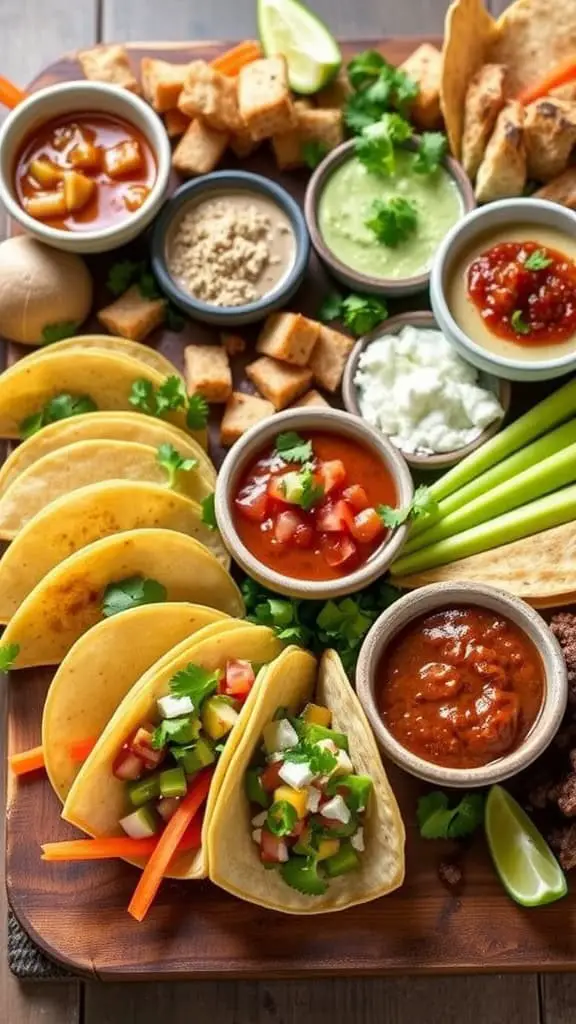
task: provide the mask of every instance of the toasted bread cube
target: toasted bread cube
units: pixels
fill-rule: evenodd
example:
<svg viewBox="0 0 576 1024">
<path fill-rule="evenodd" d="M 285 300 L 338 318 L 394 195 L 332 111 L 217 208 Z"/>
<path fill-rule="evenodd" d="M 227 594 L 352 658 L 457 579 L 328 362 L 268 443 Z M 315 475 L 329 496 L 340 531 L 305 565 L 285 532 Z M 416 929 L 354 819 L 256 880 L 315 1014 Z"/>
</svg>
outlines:
<svg viewBox="0 0 576 1024">
<path fill-rule="evenodd" d="M 250 427 L 274 414 L 275 410 L 273 404 L 259 397 L 238 392 L 233 392 L 227 403 L 221 423 L 220 440 L 222 446 L 229 447 L 243 435 Z"/>
<path fill-rule="evenodd" d="M 229 361 L 228 354 L 223 347 L 211 345 L 190 345 L 185 347 L 184 353 L 185 361 L 185 377 L 189 394 L 200 393 L 210 403 L 226 402 L 232 393 L 232 378 Z"/>
<path fill-rule="evenodd" d="M 265 356 L 246 366 L 246 375 L 263 395 L 273 404 L 276 410 L 281 410 L 294 401 L 309 388 L 312 381 L 312 371 L 307 368 L 303 368 L 280 362 L 272 358 Z"/>
<path fill-rule="evenodd" d="M 317 107 L 321 108 L 336 109 L 342 110 L 353 91 L 347 73 L 345 69 L 341 69 L 335 78 L 316 94 L 315 98 Z"/>
<path fill-rule="evenodd" d="M 309 143 L 317 143 L 327 152 L 340 145 L 344 137 L 342 114 L 340 110 L 316 109 L 298 109 L 297 113 L 296 126 L 291 131 L 272 137 L 272 146 L 279 169 L 290 169 L 306 165 L 305 146 Z"/>
<path fill-rule="evenodd" d="M 266 320 L 259 335 L 256 347 L 256 352 L 299 366 L 306 366 L 309 362 L 311 354 L 319 334 L 319 324 L 297 313 L 280 312 L 270 315 Z"/>
<path fill-rule="evenodd" d="M 188 176 L 205 174 L 213 170 L 219 162 L 227 146 L 229 138 L 228 133 L 218 132 L 210 128 L 202 121 L 197 119 L 192 122 L 180 140 L 173 153 L 172 160 L 173 167 L 183 175 Z"/>
<path fill-rule="evenodd" d="M 177 106 L 178 100 L 183 87 L 189 64 L 177 64 L 153 58 L 144 57 L 141 61 L 141 75 L 143 92 L 146 99 L 158 113 L 163 113 Z"/>
<path fill-rule="evenodd" d="M 286 61 L 281 55 L 254 61 L 241 69 L 238 78 L 238 103 L 241 120 L 247 127 L 254 139 L 258 140 L 288 131 L 294 126 L 296 115 L 289 88 Z"/>
<path fill-rule="evenodd" d="M 28 174 L 40 185 L 44 188 L 51 189 L 57 186 L 62 179 L 63 175 L 63 170 L 44 156 L 31 161 L 28 170 Z"/>
<path fill-rule="evenodd" d="M 219 72 L 204 61 L 198 60 L 189 65 L 183 88 L 178 101 L 178 108 L 190 118 L 201 117 L 211 128 L 222 131 L 236 130 L 242 127 L 238 111 L 237 87 L 236 80 Z"/>
<path fill-rule="evenodd" d="M 330 407 L 329 403 L 316 389 L 312 389 L 292 404 L 291 408 L 322 407 Z"/>
<path fill-rule="evenodd" d="M 150 332 L 164 321 L 166 305 L 165 299 L 150 299 L 142 296 L 137 285 L 133 285 L 122 295 L 112 303 L 98 312 L 97 317 L 99 321 L 111 334 L 137 341 L 142 341 Z"/>
<path fill-rule="evenodd" d="M 104 151 L 104 167 L 107 174 L 113 178 L 119 178 L 140 171 L 143 166 L 143 156 L 140 145 L 137 139 L 127 139 L 109 148 Z"/>
<path fill-rule="evenodd" d="M 141 93 L 140 84 L 131 69 L 126 49 L 120 45 L 115 44 L 108 46 L 98 46 L 88 50 L 82 51 L 78 54 L 78 59 L 86 78 L 119 86 L 136 93 Z"/>
<path fill-rule="evenodd" d="M 63 191 L 59 190 L 40 193 L 24 198 L 23 203 L 25 210 L 29 215 L 38 219 L 45 219 L 56 217 L 66 216 L 68 212 Z"/>
<path fill-rule="evenodd" d="M 230 139 L 230 147 L 235 155 L 239 159 L 243 159 L 248 156 L 258 147 L 259 143 L 253 139 L 249 131 L 246 127 L 241 126 L 232 133 Z"/>
<path fill-rule="evenodd" d="M 230 357 L 244 352 L 246 347 L 246 342 L 241 336 L 226 332 L 222 332 L 220 336 L 221 343 Z"/>
<path fill-rule="evenodd" d="M 428 43 L 424 43 L 415 50 L 400 66 L 399 70 L 403 72 L 418 85 L 419 91 L 417 96 L 410 106 L 410 117 L 419 128 L 430 129 L 437 127 L 441 119 L 440 102 L 440 88 L 442 69 L 442 54 L 436 47 Z"/>
<path fill-rule="evenodd" d="M 64 187 L 64 199 L 68 212 L 74 212 L 83 208 L 90 200 L 96 188 L 96 184 L 95 180 L 87 177 L 82 173 L 72 170 L 66 170 L 63 175 Z"/>
<path fill-rule="evenodd" d="M 190 119 L 176 107 L 165 112 L 164 118 L 165 128 L 169 138 L 175 138 L 184 134 L 190 125 Z"/>
<path fill-rule="evenodd" d="M 315 383 L 332 392 L 336 391 L 341 381 L 347 359 L 355 343 L 354 340 L 334 329 L 321 324 L 319 328 L 319 336 L 309 364 L 313 374 Z"/>
</svg>

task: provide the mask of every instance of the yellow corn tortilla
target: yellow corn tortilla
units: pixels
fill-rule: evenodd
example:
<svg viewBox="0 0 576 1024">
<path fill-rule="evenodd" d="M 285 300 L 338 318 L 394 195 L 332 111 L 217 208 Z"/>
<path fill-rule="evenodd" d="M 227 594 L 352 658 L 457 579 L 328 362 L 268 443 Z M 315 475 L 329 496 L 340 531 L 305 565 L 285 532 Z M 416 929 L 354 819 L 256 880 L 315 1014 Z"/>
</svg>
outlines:
<svg viewBox="0 0 576 1024">
<path fill-rule="evenodd" d="M 164 529 L 137 529 L 96 541 L 67 558 L 47 574 L 25 599 L 6 627 L 2 643 L 16 643 L 20 648 L 14 668 L 59 664 L 78 638 L 103 618 L 101 604 L 104 591 L 108 584 L 136 576 L 154 579 L 166 588 L 166 600 L 197 603 L 241 618 L 244 614 L 244 604 L 237 585 L 216 558 L 196 540 L 183 534 Z"/>
<path fill-rule="evenodd" d="M 197 503 L 162 486 L 145 482 L 114 480 L 81 488 L 53 501 L 35 515 L 20 531 L 0 561 L 0 624 L 6 624 L 28 595 L 47 573 L 69 556 L 96 541 L 114 534 L 136 529 L 149 528 L 173 530 L 193 537 L 213 554 L 227 571 L 230 567 L 230 559 L 217 530 L 212 530 L 202 522 L 202 508 Z"/>
<path fill-rule="evenodd" d="M 28 361 L 34 360 L 59 352 L 96 350 L 121 354 L 137 360 L 154 369 L 164 377 L 172 375 L 182 376 L 173 363 L 156 350 L 147 345 L 120 337 L 108 335 L 85 335 L 69 338 L 36 350 L 24 357 Z"/>
<path fill-rule="evenodd" d="M 116 480 L 131 480 L 153 483 L 170 491 L 167 471 L 158 463 L 157 449 L 139 443 L 102 440 L 89 440 L 75 443 L 59 449 L 41 458 L 22 473 L 10 484 L 0 499 L 0 539 L 11 540 L 49 503 L 92 484 Z M 173 490 L 196 502 L 201 502 L 213 492 L 213 488 L 196 468 L 178 472 Z"/>
<path fill-rule="evenodd" d="M 199 470 L 214 490 L 216 478 L 216 471 L 204 448 L 193 437 L 166 421 L 134 412 L 94 412 L 75 416 L 49 424 L 18 445 L 10 454 L 0 469 L 0 497 L 14 479 L 44 456 L 68 445 L 87 440 L 109 440 L 135 442 L 157 448 L 164 443 L 171 443 L 183 456 L 195 458 L 199 461 Z"/>
<path fill-rule="evenodd" d="M 42 743 L 47 774 L 58 797 L 64 801 L 80 768 L 70 756 L 70 741 L 97 740 L 124 697 L 141 676 L 174 648 L 185 640 L 199 642 L 238 622 L 213 609 L 183 602 L 143 606 L 129 610 L 98 623 L 75 643 L 59 667 L 50 685 L 44 706 L 42 722 Z"/>
<path fill-rule="evenodd" d="M 250 806 L 244 790 L 244 777 L 256 748 L 261 742 L 264 727 L 272 720 L 278 707 L 286 707 L 298 714 L 314 693 L 317 667 L 312 656 L 297 648 L 288 648 L 269 668 L 265 686 L 260 689 L 247 728 L 239 742 L 222 785 L 208 834 L 208 857 L 210 878 L 215 884 L 241 898 L 263 907 L 291 914 L 314 914 L 340 910 L 378 898 L 401 886 L 404 876 L 404 851 L 405 833 L 400 813 L 366 717 L 334 650 L 325 652 L 319 668 L 315 700 L 332 711 L 333 727 L 347 733 L 351 758 L 356 771 L 372 776 L 374 786 L 364 828 L 365 846 L 359 870 L 331 880 L 326 895 L 315 897 L 302 894 L 288 886 L 277 872 L 263 867 L 251 835 Z"/>
<path fill-rule="evenodd" d="M 249 727 L 260 690 L 267 685 L 268 664 L 281 653 L 282 644 L 268 627 L 241 624 L 238 628 L 219 631 L 208 640 L 197 642 L 194 638 L 181 644 L 175 657 L 164 659 L 162 666 L 154 666 L 146 672 L 128 693 L 113 715 L 94 749 L 78 774 L 66 800 L 62 814 L 65 820 L 92 836 L 99 837 L 123 834 L 118 820 L 127 813 L 125 783 L 115 778 L 111 767 L 123 744 L 143 722 L 156 718 L 156 700 L 169 692 L 169 683 L 174 674 L 192 663 L 211 671 L 225 668 L 227 661 L 238 658 L 248 660 L 262 667 L 231 734 L 217 763 L 205 809 L 201 850 L 183 854 L 173 862 L 168 877 L 199 879 L 208 875 L 207 843 L 218 795 L 229 770 L 236 747 Z M 142 867 L 142 861 L 130 861 Z"/>
<path fill-rule="evenodd" d="M 489 51 L 489 60 L 507 65 L 507 85 L 513 96 L 526 87 L 536 83 L 558 64 L 576 54 L 576 5 L 573 0 L 517 0 L 502 15 L 497 24 L 497 36 Z"/>
<path fill-rule="evenodd" d="M 482 0 L 454 0 L 448 9 L 445 22 L 440 98 L 441 106 L 451 151 L 456 158 L 460 160 L 464 117 L 464 108 L 466 92 L 471 79 L 486 60 L 489 48 L 496 35 L 496 23 L 486 9 Z"/>
</svg>

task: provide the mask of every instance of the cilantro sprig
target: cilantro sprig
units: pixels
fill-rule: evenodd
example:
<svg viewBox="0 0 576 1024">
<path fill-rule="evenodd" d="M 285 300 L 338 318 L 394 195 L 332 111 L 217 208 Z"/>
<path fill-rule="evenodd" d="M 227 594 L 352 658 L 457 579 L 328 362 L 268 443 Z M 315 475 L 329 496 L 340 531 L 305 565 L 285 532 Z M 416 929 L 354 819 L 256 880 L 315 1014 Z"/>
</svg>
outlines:
<svg viewBox="0 0 576 1024">
<path fill-rule="evenodd" d="M 348 65 L 348 75 L 353 91 L 344 108 L 345 123 L 353 133 L 359 133 L 366 127 L 380 120 L 383 114 L 391 110 L 403 112 L 418 95 L 419 87 L 406 73 L 390 64 L 385 59 L 377 50 L 367 50 L 355 56 Z"/>
<path fill-rule="evenodd" d="M 418 174 L 432 174 L 437 170 L 445 156 L 447 151 L 448 145 L 446 136 L 442 133 L 438 132 L 425 132 L 421 135 L 417 152 L 412 163 L 412 170 Z"/>
<path fill-rule="evenodd" d="M 307 441 L 294 431 L 288 431 L 277 436 L 275 443 L 275 452 L 280 455 L 283 461 L 289 463 L 305 463 L 310 461 L 313 457 L 313 447 L 311 441 Z"/>
<path fill-rule="evenodd" d="M 190 735 L 190 716 L 184 716 L 182 717 L 162 720 L 153 732 L 152 741 L 152 745 L 154 749 L 161 749 L 169 743 L 178 743 L 182 742 L 187 743 Z M 200 731 L 200 722 L 198 725 L 198 731 Z"/>
<path fill-rule="evenodd" d="M 320 747 L 316 744 L 300 740 L 297 746 L 289 749 L 283 752 L 283 757 L 285 762 L 297 763 L 306 763 L 310 765 L 310 771 L 315 775 L 328 775 L 333 771 L 337 764 L 337 760 L 334 754 L 330 751 Z"/>
<path fill-rule="evenodd" d="M 448 796 L 440 791 L 434 791 L 419 799 L 417 810 L 417 821 L 422 837 L 428 839 L 451 839 L 462 838 L 471 834 L 482 824 L 484 813 L 484 796 L 479 793 L 468 793 L 454 806 L 450 808 Z"/>
<path fill-rule="evenodd" d="M 6 643 L 0 645 L 0 672 L 5 673 L 9 671 L 13 666 L 20 651 L 20 645 L 15 643 Z"/>
<path fill-rule="evenodd" d="M 80 326 L 81 321 L 60 321 L 58 322 L 49 324 L 44 326 L 41 336 L 41 340 L 42 344 L 47 345 L 61 341 L 74 336 Z"/>
<path fill-rule="evenodd" d="M 518 335 L 525 335 L 530 333 L 531 328 L 529 323 L 524 318 L 523 310 L 517 309 L 513 311 L 510 321 L 512 328 Z"/>
<path fill-rule="evenodd" d="M 209 529 L 214 531 L 218 529 L 215 511 L 215 494 L 213 493 L 206 496 L 201 502 L 202 512 L 201 520 Z"/>
<path fill-rule="evenodd" d="M 208 417 L 208 405 L 203 396 L 196 394 L 188 396 L 182 378 L 176 375 L 170 375 L 156 388 L 151 381 L 145 378 L 139 378 L 133 381 L 129 398 L 130 404 L 140 412 L 160 418 L 164 417 L 170 412 L 181 409 L 186 410 L 186 420 L 188 428 L 194 430 L 203 429 L 206 425 Z"/>
<path fill-rule="evenodd" d="M 399 196 L 395 196 L 386 201 L 379 199 L 374 200 L 370 209 L 370 216 L 366 219 L 365 224 L 375 235 L 380 243 L 389 247 L 394 248 L 406 240 L 416 231 L 418 223 L 418 214 L 416 206 L 413 201 Z"/>
<path fill-rule="evenodd" d="M 108 584 L 104 591 L 101 606 L 102 615 L 109 617 L 127 610 L 149 604 L 164 602 L 167 597 L 167 591 L 163 584 L 156 580 L 136 575 Z"/>
<path fill-rule="evenodd" d="M 199 708 L 205 699 L 216 691 L 219 679 L 219 672 L 212 672 L 191 662 L 172 676 L 169 684 L 171 693 L 178 697 L 189 697 L 194 705 L 195 709 Z"/>
<path fill-rule="evenodd" d="M 177 474 L 180 472 L 188 472 L 194 469 L 198 466 L 198 461 L 196 458 L 184 457 L 171 443 L 167 442 L 158 446 L 157 451 L 156 459 L 159 464 L 168 474 L 168 487 L 174 488 L 177 481 Z"/>
<path fill-rule="evenodd" d="M 74 395 L 67 393 L 61 393 L 48 400 L 40 410 L 21 421 L 19 428 L 21 438 L 25 439 L 51 423 L 74 416 L 96 411 L 98 406 L 89 395 Z"/>
<path fill-rule="evenodd" d="M 423 517 L 427 517 L 435 511 L 437 504 L 426 485 L 420 485 L 415 491 L 412 500 L 408 505 L 398 508 L 387 505 L 381 505 L 377 506 L 377 512 L 381 520 L 386 527 L 393 529 L 409 521 Z"/>
<path fill-rule="evenodd" d="M 392 113 L 385 113 L 379 121 L 364 128 L 360 136 L 356 139 L 355 148 L 356 155 L 371 173 L 387 177 L 395 172 L 395 146 L 404 143 L 412 137 L 413 131 L 412 126 L 398 114 Z"/>
<path fill-rule="evenodd" d="M 329 152 L 329 147 L 320 140 L 310 140 L 302 145 L 301 155 L 304 162 L 310 169 L 314 169 L 319 165 Z"/>
<path fill-rule="evenodd" d="M 546 256 L 544 249 L 536 249 L 530 254 L 524 262 L 524 268 L 530 271 L 538 271 L 545 269 L 553 263 L 553 259 Z"/>
<path fill-rule="evenodd" d="M 354 335 L 358 337 L 370 332 L 388 317 L 388 310 L 385 302 L 375 296 L 352 293 L 345 298 L 333 291 L 324 301 L 318 312 L 319 319 L 326 323 L 340 318 L 344 324 Z"/>
</svg>

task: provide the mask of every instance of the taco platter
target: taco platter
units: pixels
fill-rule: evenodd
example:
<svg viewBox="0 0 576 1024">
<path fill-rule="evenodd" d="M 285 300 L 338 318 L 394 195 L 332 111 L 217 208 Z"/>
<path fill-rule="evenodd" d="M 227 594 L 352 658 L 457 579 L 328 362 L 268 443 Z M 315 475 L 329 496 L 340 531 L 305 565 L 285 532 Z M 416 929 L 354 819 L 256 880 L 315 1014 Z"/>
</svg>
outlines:
<svg viewBox="0 0 576 1024">
<path fill-rule="evenodd" d="M 280 0 L 292 44 L 279 37 L 270 0 L 259 0 L 259 39 L 225 47 L 104 46 L 77 55 L 73 78 L 85 81 L 91 105 L 66 107 L 70 67 L 62 74 L 62 117 L 44 117 L 41 90 L 15 106 L 0 134 L 0 150 L 14 153 L 14 187 L 0 178 L 0 196 L 27 234 L 0 247 L 0 265 L 35 268 L 37 290 L 0 292 L 0 333 L 12 342 L 0 385 L 0 435 L 11 443 L 0 473 L 0 666 L 9 673 L 8 889 L 15 912 L 56 959 L 112 977 L 118 965 L 129 976 L 404 970 L 417 959 L 426 969 L 563 967 L 576 953 L 566 929 L 576 839 L 571 821 L 576 560 L 576 64 L 576 24 L 569 4 L 557 19 L 540 0 L 518 0 L 496 21 L 480 0 L 453 0 L 442 40 L 340 46 L 314 13 L 293 0 Z M 540 930 L 515 915 L 511 900 L 526 908 L 550 903 Z M 59 904 L 69 906 L 74 934 L 63 934 Z M 63 284 L 64 269 L 79 281 L 74 303 Z M 110 122 L 119 142 L 110 153 L 102 140 Z M 495 920 L 508 942 L 505 953 L 495 938 Z M 313 915 L 313 935 L 297 921 Z"/>
</svg>

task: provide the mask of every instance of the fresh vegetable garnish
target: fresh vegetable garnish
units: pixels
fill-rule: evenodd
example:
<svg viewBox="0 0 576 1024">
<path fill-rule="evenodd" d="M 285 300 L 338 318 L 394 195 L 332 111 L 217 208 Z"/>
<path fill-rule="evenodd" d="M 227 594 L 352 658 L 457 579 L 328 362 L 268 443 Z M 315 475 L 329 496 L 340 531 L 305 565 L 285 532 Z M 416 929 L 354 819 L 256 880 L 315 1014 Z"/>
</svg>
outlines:
<svg viewBox="0 0 576 1024">
<path fill-rule="evenodd" d="M 178 375 L 171 375 L 156 389 L 151 382 L 144 378 L 137 379 L 133 382 L 129 399 L 130 404 L 143 413 L 161 418 L 169 412 L 181 409 L 186 409 L 186 419 L 189 429 L 201 429 L 205 427 L 208 419 L 208 405 L 203 397 L 198 394 L 187 396 L 183 380 Z"/>
<path fill-rule="evenodd" d="M 142 857 L 149 857 L 158 846 L 159 836 L 154 836 L 143 839 L 133 839 L 127 836 L 116 836 L 108 838 L 71 840 L 42 844 L 42 860 L 52 862 L 80 861 Z M 176 853 L 181 853 L 199 849 L 201 845 L 202 814 L 197 814 L 186 830 L 177 848 Z"/>
<path fill-rule="evenodd" d="M 450 839 L 460 838 L 470 835 L 482 824 L 484 813 L 484 795 L 477 793 L 468 793 L 454 806 L 450 807 L 448 795 L 440 791 L 434 791 L 420 798 L 418 802 L 417 815 L 418 824 L 422 837 L 428 839 Z"/>
<path fill-rule="evenodd" d="M 361 336 L 371 331 L 389 316 L 385 302 L 374 296 L 351 294 L 345 298 L 333 291 L 323 302 L 318 312 L 318 318 L 325 323 L 340 318 L 355 336 Z"/>
<path fill-rule="evenodd" d="M 297 813 L 293 805 L 285 800 L 278 800 L 269 808 L 266 819 L 266 827 L 274 836 L 285 836 L 291 834 L 298 819 Z"/>
<path fill-rule="evenodd" d="M 290 431 L 277 436 L 275 444 L 275 450 L 285 462 L 306 463 L 310 461 L 313 457 L 313 449 L 311 441 L 303 439 L 296 431 Z"/>
<path fill-rule="evenodd" d="M 395 169 L 394 152 L 394 146 L 403 143 L 412 137 L 413 131 L 412 126 L 398 114 L 386 113 L 378 122 L 363 129 L 362 133 L 356 140 L 355 151 L 358 158 L 371 173 L 387 176 L 393 174 Z"/>
<path fill-rule="evenodd" d="M 163 584 L 153 579 L 134 576 L 108 584 L 104 592 L 101 606 L 102 614 L 106 617 L 110 617 L 121 612 L 144 605 L 162 602 L 167 599 L 167 591 Z"/>
<path fill-rule="evenodd" d="M 223 53 L 211 61 L 211 66 L 215 69 L 228 76 L 233 77 L 237 76 L 242 67 L 262 57 L 262 50 L 260 44 L 253 40 L 244 40 Z"/>
<path fill-rule="evenodd" d="M 424 132 L 420 138 L 417 152 L 411 167 L 415 173 L 422 174 L 433 174 L 439 167 L 447 152 L 448 145 L 446 136 L 438 132 Z"/>
<path fill-rule="evenodd" d="M 45 326 L 42 331 L 41 342 L 46 345 L 58 342 L 74 336 L 80 326 L 80 321 L 62 321 L 50 324 Z"/>
<path fill-rule="evenodd" d="M 202 522 L 211 530 L 217 530 L 217 522 L 215 512 L 215 494 L 213 493 L 206 496 L 201 502 L 202 512 Z"/>
<path fill-rule="evenodd" d="M 536 249 L 530 254 L 524 262 L 524 268 L 535 272 L 546 268 L 551 265 L 553 261 L 552 258 L 547 257 L 544 250 L 540 249 Z"/>
<path fill-rule="evenodd" d="M 526 106 L 539 99 L 550 94 L 553 90 L 562 86 L 573 82 L 576 78 L 576 61 L 572 55 L 566 60 L 561 62 L 534 84 L 527 87 L 518 94 L 517 99 L 522 105 Z"/>
<path fill-rule="evenodd" d="M 351 85 L 357 91 L 361 90 L 373 84 L 381 75 L 382 71 L 388 70 L 392 72 L 393 68 L 377 50 L 366 50 L 354 56 L 348 64 L 347 69 L 348 77 Z"/>
<path fill-rule="evenodd" d="M 436 503 L 429 488 L 421 484 L 415 491 L 411 503 L 401 508 L 394 508 L 384 505 L 380 505 L 377 510 L 379 516 L 387 527 L 394 528 L 404 524 L 408 521 L 430 516 L 436 508 Z"/>
<path fill-rule="evenodd" d="M 176 375 L 171 375 L 165 379 L 155 392 L 155 408 L 152 413 L 160 417 L 166 412 L 186 407 L 187 395 L 182 379 Z M 154 390 L 152 384 L 150 386 L 154 395 Z M 150 382 L 144 381 L 144 385 Z"/>
<path fill-rule="evenodd" d="M 145 270 L 145 263 L 128 260 L 123 260 L 115 263 L 111 266 L 107 276 L 106 286 L 113 295 L 118 297 L 124 293 L 141 275 Z"/>
<path fill-rule="evenodd" d="M 323 322 L 330 322 L 339 318 L 342 313 L 342 308 L 343 298 L 338 292 L 331 292 L 323 301 L 318 311 L 317 316 Z"/>
<path fill-rule="evenodd" d="M 22 439 L 28 438 L 48 424 L 70 417 L 96 411 L 98 406 L 89 395 L 76 396 L 66 393 L 61 393 L 48 400 L 40 411 L 25 418 L 20 425 L 20 435 Z"/>
<path fill-rule="evenodd" d="M 195 458 L 182 456 L 180 452 L 169 442 L 165 442 L 158 447 L 156 459 L 160 466 L 165 469 L 168 475 L 168 486 L 171 488 L 175 487 L 177 480 L 177 474 L 180 472 L 189 472 L 198 466 L 198 460 Z"/>
<path fill-rule="evenodd" d="M 318 140 L 313 140 L 303 144 L 302 149 L 302 158 L 306 165 L 311 169 L 315 169 L 322 161 L 328 153 L 329 149 L 327 145 Z"/>
<path fill-rule="evenodd" d="M 340 67 L 342 58 L 339 45 L 323 21 L 300 0 L 258 0 L 258 25 L 263 48 L 267 57 L 282 54 L 286 60 L 290 87 L 297 93 L 314 94 L 332 79 Z"/>
<path fill-rule="evenodd" d="M 530 333 L 531 329 L 530 324 L 525 321 L 524 316 L 521 310 L 517 309 L 511 314 L 510 322 L 513 329 L 517 334 L 525 335 Z"/>
<path fill-rule="evenodd" d="M 191 662 L 183 669 L 178 671 L 172 678 L 170 682 L 170 691 L 177 697 L 189 697 L 197 710 L 208 695 L 216 691 L 220 677 L 220 673 L 207 670 Z"/>
<path fill-rule="evenodd" d="M 418 222 L 418 215 L 416 207 L 413 201 L 399 197 L 394 197 L 387 201 L 381 200 L 375 200 L 370 209 L 370 216 L 366 219 L 365 224 L 376 236 L 381 243 L 390 247 L 395 247 L 408 238 L 416 231 Z"/>
<path fill-rule="evenodd" d="M 9 757 L 9 766 L 11 771 L 14 775 L 19 776 L 41 770 L 45 768 L 44 748 L 41 745 L 34 748 L 14 754 Z"/>
<path fill-rule="evenodd" d="M 8 672 L 13 666 L 20 651 L 20 645 L 15 643 L 7 643 L 3 644 L 0 644 L 0 672 Z"/>
<path fill-rule="evenodd" d="M 348 65 L 348 76 L 354 92 L 349 98 L 344 108 L 344 121 L 353 133 L 359 133 L 366 127 L 378 121 L 388 110 L 395 109 L 402 111 L 417 97 L 419 89 L 417 84 L 402 71 L 387 62 L 378 51 L 369 50 L 355 56 Z"/>
<path fill-rule="evenodd" d="M 164 297 L 152 272 L 145 261 L 122 260 L 112 265 L 109 271 L 106 284 L 109 291 L 116 296 L 120 296 L 134 284 L 136 284 L 141 295 L 145 298 L 155 300 Z M 176 332 L 181 331 L 185 324 L 185 320 L 181 313 L 166 299 L 166 307 L 165 324 L 169 330 Z"/>
<path fill-rule="evenodd" d="M 328 774 L 333 771 L 337 764 L 337 760 L 334 754 L 330 750 L 319 747 L 317 744 L 309 742 L 305 740 L 300 740 L 297 746 L 284 752 L 284 761 L 291 763 L 305 763 L 309 765 L 311 770 L 314 775 L 323 775 Z"/>
<path fill-rule="evenodd" d="M 188 405 L 186 417 L 187 425 L 191 430 L 199 430 L 204 428 L 207 424 L 209 412 L 209 407 L 205 398 L 199 394 L 194 394 L 188 397 Z"/>
</svg>

